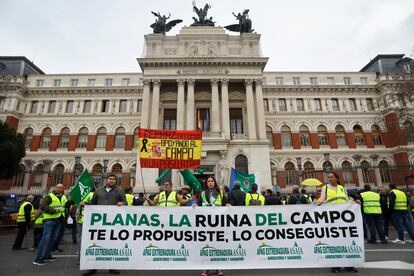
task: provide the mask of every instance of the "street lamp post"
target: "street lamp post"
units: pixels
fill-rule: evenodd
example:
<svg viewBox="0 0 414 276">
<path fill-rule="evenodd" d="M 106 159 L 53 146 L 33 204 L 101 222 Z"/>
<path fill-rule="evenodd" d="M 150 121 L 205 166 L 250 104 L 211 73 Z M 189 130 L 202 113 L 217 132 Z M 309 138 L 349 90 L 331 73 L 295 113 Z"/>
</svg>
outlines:
<svg viewBox="0 0 414 276">
<path fill-rule="evenodd" d="M 135 181 L 136 183 L 135 178 L 136 168 L 132 167 L 130 169 L 130 185 L 131 187 L 135 187 Z"/>
<path fill-rule="evenodd" d="M 107 184 L 103 182 L 106 178 L 107 169 L 109 160 L 107 159 L 103 159 L 103 171 L 101 175 L 101 185 Z"/>
<path fill-rule="evenodd" d="M 327 183 L 328 183 L 328 174 L 331 170 L 330 161 L 330 156 L 329 158 L 330 154 L 328 153 L 323 153 L 324 157 L 325 163 L 324 161 L 325 166 L 323 166 L 324 176 L 324 182 Z"/>
<path fill-rule="evenodd" d="M 74 184 L 77 183 L 78 180 L 80 176 L 81 172 L 80 168 L 81 156 L 75 156 L 74 174 L 75 179 Z"/>
<path fill-rule="evenodd" d="M 50 172 L 53 161 L 49 159 L 45 159 L 41 161 L 43 162 L 43 168 L 44 178 L 42 180 L 42 188 L 44 191 L 45 193 L 47 190 L 47 185 L 48 179 Z"/>
<path fill-rule="evenodd" d="M 299 185 L 301 185 L 302 181 L 302 159 L 301 157 L 297 157 L 296 159 L 297 163 L 298 171 L 297 173 L 299 178 Z"/>
</svg>

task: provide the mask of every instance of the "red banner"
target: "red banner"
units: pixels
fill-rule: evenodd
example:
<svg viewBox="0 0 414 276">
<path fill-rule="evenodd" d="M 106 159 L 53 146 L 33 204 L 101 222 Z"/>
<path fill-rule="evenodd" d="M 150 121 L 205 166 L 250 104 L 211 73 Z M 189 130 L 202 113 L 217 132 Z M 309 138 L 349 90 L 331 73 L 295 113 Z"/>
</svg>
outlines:
<svg viewBox="0 0 414 276">
<path fill-rule="evenodd" d="M 139 136 L 138 147 L 140 159 L 140 164 L 142 168 L 156 168 L 165 169 L 169 168 L 174 169 L 196 169 L 200 167 L 201 150 L 202 140 L 202 132 L 198 130 L 166 130 L 144 129 L 139 129 Z"/>
</svg>

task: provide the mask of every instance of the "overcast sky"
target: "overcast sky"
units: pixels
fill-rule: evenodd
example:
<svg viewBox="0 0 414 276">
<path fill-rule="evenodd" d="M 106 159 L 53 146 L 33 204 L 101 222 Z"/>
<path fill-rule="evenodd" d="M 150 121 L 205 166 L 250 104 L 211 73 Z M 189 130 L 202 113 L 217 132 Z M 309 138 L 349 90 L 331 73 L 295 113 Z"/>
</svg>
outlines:
<svg viewBox="0 0 414 276">
<path fill-rule="evenodd" d="M 249 8 L 254 30 L 261 35 L 261 47 L 263 55 L 270 58 L 265 71 L 358 71 L 372 58 L 379 54 L 405 54 L 413 57 L 414 35 L 414 0 L 349 0 L 345 1 L 321 0 L 268 0 L 248 1 L 208 0 L 211 7 L 209 14 L 216 23 L 216 27 L 237 23 L 231 12 L 237 13 Z M 175 27 L 167 35 L 175 35 L 183 26 L 193 24 L 192 0 L 163 1 L 159 0 L 144 1 L 136 0 L 0 0 L 0 56 L 25 56 L 47 73 L 65 73 L 136 72 L 140 71 L 136 58 L 141 57 L 144 43 L 144 35 L 153 32 L 149 26 L 155 21 L 152 11 L 167 15 L 171 12 L 171 19 L 183 19 L 182 23 Z M 196 0 L 198 7 L 204 6 L 206 1 Z"/>
</svg>

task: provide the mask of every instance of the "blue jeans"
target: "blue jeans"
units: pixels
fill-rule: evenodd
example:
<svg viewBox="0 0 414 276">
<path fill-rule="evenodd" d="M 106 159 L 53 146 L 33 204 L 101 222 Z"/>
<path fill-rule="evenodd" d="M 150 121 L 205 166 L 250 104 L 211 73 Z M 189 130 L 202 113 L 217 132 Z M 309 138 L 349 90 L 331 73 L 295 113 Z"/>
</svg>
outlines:
<svg viewBox="0 0 414 276">
<path fill-rule="evenodd" d="M 385 241 L 385 237 L 384 233 L 383 228 L 382 214 L 364 214 L 365 221 L 368 227 L 370 234 L 370 241 L 376 241 L 377 237 L 377 232 L 381 241 Z"/>
<path fill-rule="evenodd" d="M 414 240 L 414 226 L 412 222 L 409 217 L 408 211 L 393 211 L 391 214 L 394 225 L 397 230 L 398 234 L 398 239 L 403 240 L 404 240 L 404 228 L 407 230 L 412 240 Z"/>
<path fill-rule="evenodd" d="M 43 226 L 43 232 L 41 241 L 40 241 L 38 249 L 37 249 L 35 261 L 42 261 L 46 258 L 50 257 L 50 253 L 52 249 L 53 243 L 58 237 L 59 231 L 58 233 L 60 222 L 57 220 L 45 220 Z"/>
<path fill-rule="evenodd" d="M 59 246 L 59 244 L 64 234 L 65 229 L 66 225 L 66 222 L 64 221 L 59 221 L 58 230 L 58 235 L 54 240 L 52 245 L 52 249 L 50 250 L 58 250 Z"/>
</svg>

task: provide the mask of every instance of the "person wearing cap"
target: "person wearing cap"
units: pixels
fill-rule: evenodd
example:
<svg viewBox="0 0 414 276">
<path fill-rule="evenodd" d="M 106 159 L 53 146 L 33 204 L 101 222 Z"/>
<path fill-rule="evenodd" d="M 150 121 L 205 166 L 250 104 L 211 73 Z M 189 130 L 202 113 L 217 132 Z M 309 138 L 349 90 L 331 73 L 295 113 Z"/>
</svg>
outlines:
<svg viewBox="0 0 414 276">
<path fill-rule="evenodd" d="M 157 196 L 155 196 L 154 200 L 147 199 L 148 203 L 152 206 L 156 206 L 154 205 L 165 207 L 174 207 L 188 204 L 193 198 L 184 199 L 183 196 L 180 195 L 176 192 L 172 190 L 173 186 L 172 181 L 168 180 L 164 182 L 164 191 L 160 192 Z"/>
<path fill-rule="evenodd" d="M 27 233 L 27 229 L 30 229 L 31 225 L 34 220 L 35 216 L 35 212 L 34 208 L 32 204 L 34 197 L 33 195 L 28 195 L 25 201 L 20 205 L 17 220 L 18 231 L 14 244 L 12 248 L 14 250 L 20 250 L 25 249 L 21 247 L 21 246 L 23 242 L 24 238 Z"/>
<path fill-rule="evenodd" d="M 191 193 L 191 188 L 187 185 L 185 185 L 181 187 L 182 193 L 183 194 L 182 196 L 184 200 L 190 199 L 190 200 L 187 204 L 181 205 L 184 206 L 191 206 L 195 203 L 197 203 L 197 200 L 193 199 L 193 195 Z"/>
</svg>

